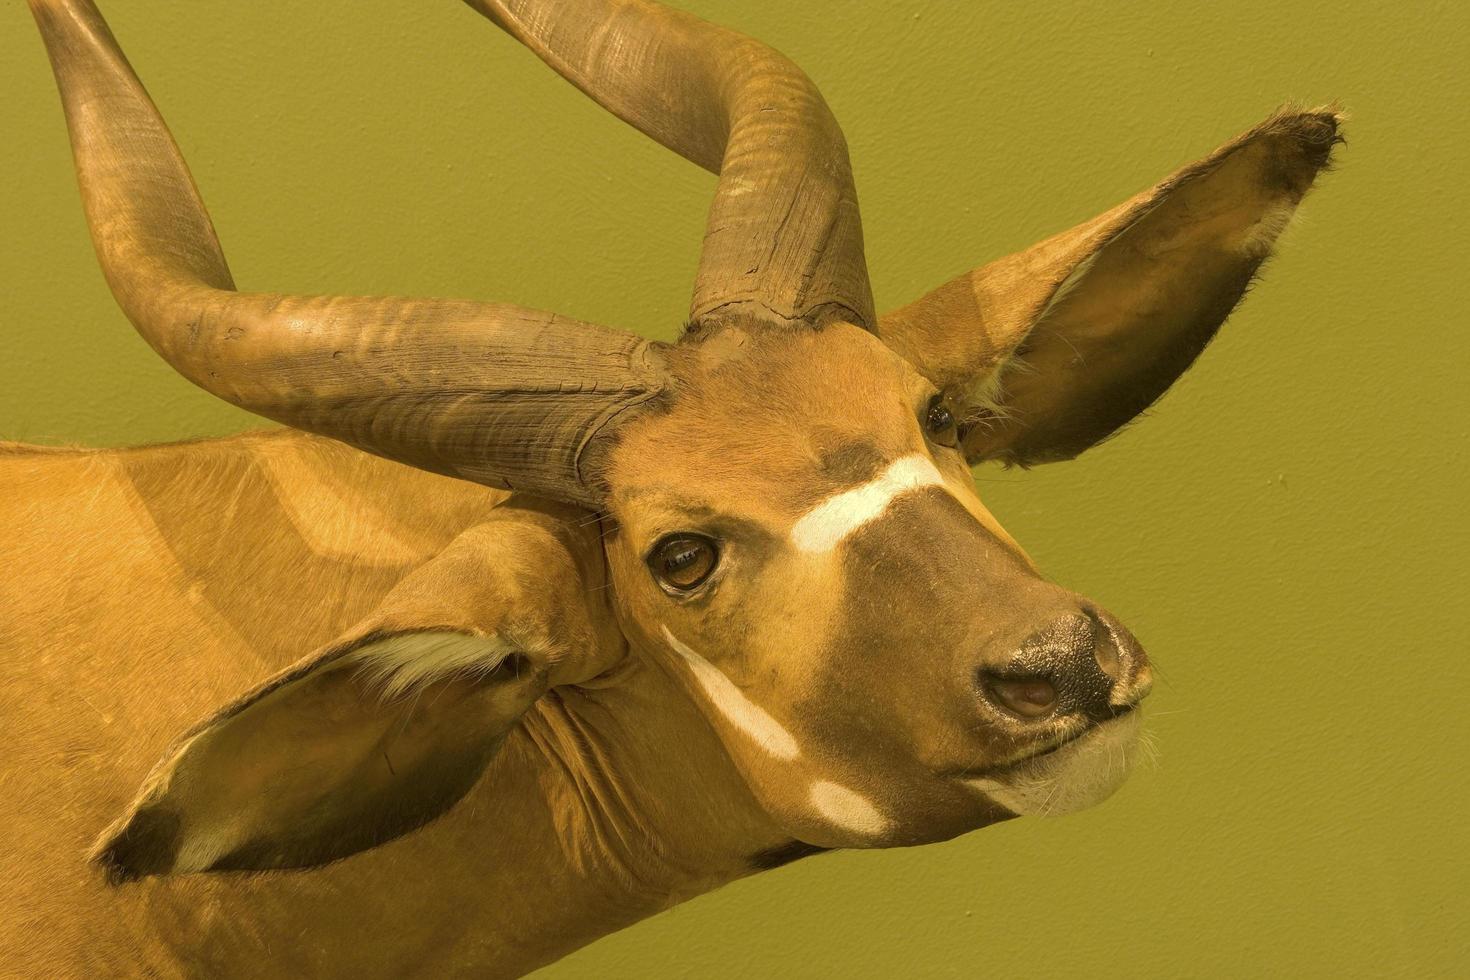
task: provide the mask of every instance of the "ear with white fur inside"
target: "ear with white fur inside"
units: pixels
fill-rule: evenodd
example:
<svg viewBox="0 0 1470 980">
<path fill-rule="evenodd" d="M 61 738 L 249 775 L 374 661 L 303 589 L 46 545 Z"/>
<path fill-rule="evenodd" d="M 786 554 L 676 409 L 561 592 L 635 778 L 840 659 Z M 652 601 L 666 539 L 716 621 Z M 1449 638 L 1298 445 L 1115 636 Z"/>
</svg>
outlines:
<svg viewBox="0 0 1470 980">
<path fill-rule="evenodd" d="M 468 530 L 388 593 L 378 611 L 339 640 L 244 695 L 183 736 L 150 775 L 129 811 L 104 833 L 92 856 L 116 882 L 154 874 L 309 867 L 335 860 L 405 834 L 440 815 L 470 790 L 521 717 L 558 677 L 594 675 L 612 647 L 595 627 L 587 596 L 601 596 L 566 540 L 546 530 L 554 522 L 545 515 L 506 508 L 501 518 Z"/>
<path fill-rule="evenodd" d="M 498 640 L 444 631 L 427 631 L 388 636 L 370 636 L 344 650 L 332 650 L 268 683 L 190 734 L 153 773 L 129 813 L 105 833 L 93 857 L 116 882 L 154 874 L 306 867 L 332 861 L 401 835 L 437 817 L 471 787 L 516 719 L 546 689 L 546 672 L 517 674 L 518 665 Z M 384 673 L 384 665 L 425 656 L 450 668 L 432 679 L 413 677 L 416 687 L 405 686 L 398 672 Z"/>
</svg>

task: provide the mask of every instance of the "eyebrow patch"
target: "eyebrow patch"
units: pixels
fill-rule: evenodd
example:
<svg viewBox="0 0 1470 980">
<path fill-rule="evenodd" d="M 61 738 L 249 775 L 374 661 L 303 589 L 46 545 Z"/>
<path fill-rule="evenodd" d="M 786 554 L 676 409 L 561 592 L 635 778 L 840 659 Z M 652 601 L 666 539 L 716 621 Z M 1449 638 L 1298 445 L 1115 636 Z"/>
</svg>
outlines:
<svg viewBox="0 0 1470 980">
<path fill-rule="evenodd" d="M 791 541 L 800 550 L 813 553 L 830 552 L 849 534 L 880 516 L 897 497 L 911 490 L 931 486 L 944 486 L 943 478 L 931 460 L 921 454 L 912 454 L 894 461 L 877 477 L 865 484 L 830 497 L 804 514 L 791 529 Z"/>
<path fill-rule="evenodd" d="M 660 624 L 665 642 L 690 666 L 696 680 L 717 709 L 735 726 L 771 755 L 793 761 L 801 755 L 800 748 L 791 733 L 767 712 L 746 697 L 729 678 L 702 656 L 678 640 L 667 627 Z"/>
</svg>

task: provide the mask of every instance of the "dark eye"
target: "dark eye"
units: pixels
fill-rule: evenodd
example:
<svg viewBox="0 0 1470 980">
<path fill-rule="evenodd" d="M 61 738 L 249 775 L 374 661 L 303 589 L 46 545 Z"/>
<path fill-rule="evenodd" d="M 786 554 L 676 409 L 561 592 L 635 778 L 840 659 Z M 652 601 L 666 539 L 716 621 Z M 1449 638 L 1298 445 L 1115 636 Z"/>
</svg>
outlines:
<svg viewBox="0 0 1470 980">
<path fill-rule="evenodd" d="M 924 421 L 925 432 L 931 440 L 940 445 L 950 447 L 956 447 L 958 443 L 957 420 L 942 396 L 935 396 L 929 404 Z"/>
<path fill-rule="evenodd" d="M 718 561 L 719 553 L 714 541 L 705 536 L 678 532 L 660 539 L 650 553 L 647 562 L 654 577 L 667 590 L 679 593 L 692 591 L 705 581 L 713 571 Z"/>
</svg>

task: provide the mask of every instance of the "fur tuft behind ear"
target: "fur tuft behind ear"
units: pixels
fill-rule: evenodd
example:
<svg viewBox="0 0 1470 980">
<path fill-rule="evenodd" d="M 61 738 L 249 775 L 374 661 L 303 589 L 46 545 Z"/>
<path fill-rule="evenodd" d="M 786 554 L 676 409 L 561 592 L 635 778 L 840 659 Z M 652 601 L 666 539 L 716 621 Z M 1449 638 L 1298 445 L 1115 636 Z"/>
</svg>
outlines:
<svg viewBox="0 0 1470 980">
<path fill-rule="evenodd" d="M 379 691 L 384 701 L 393 701 L 419 693 L 437 682 L 453 680 L 482 680 L 509 663 L 518 675 L 517 650 L 507 638 L 499 634 L 481 636 L 450 632 L 417 632 L 398 637 L 394 643 L 368 643 L 351 655 L 360 664 L 361 676 L 368 687 Z"/>
</svg>

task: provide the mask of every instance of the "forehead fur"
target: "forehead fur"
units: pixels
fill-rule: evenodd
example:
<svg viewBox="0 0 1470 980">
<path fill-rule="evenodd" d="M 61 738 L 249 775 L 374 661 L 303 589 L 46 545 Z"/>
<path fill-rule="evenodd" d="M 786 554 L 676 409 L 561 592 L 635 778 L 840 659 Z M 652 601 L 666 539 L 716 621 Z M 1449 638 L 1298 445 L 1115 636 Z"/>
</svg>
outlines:
<svg viewBox="0 0 1470 980">
<path fill-rule="evenodd" d="M 722 506 L 738 500 L 743 510 L 775 510 L 787 519 L 824 496 L 872 478 L 888 462 L 922 444 L 918 413 L 932 391 L 930 384 L 878 339 L 854 326 L 838 322 L 819 330 L 725 327 L 692 335 L 670 353 L 677 389 L 665 409 L 632 423 L 623 433 L 610 470 L 614 499 L 623 503 L 668 497 L 688 506 Z"/>
</svg>

